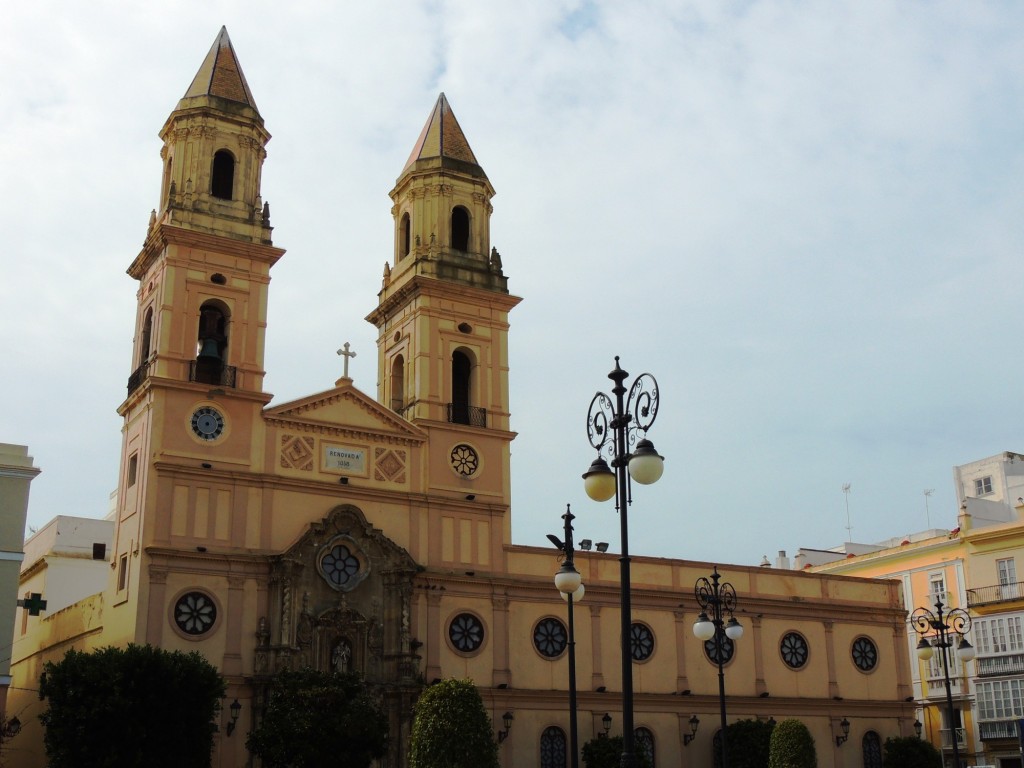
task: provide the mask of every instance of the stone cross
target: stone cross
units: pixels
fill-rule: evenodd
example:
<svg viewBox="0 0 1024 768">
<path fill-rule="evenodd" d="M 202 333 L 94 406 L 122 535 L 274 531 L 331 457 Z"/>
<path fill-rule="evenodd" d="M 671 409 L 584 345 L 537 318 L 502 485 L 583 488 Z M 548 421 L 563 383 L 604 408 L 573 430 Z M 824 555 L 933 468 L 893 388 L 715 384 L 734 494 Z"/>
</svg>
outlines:
<svg viewBox="0 0 1024 768">
<path fill-rule="evenodd" d="M 342 349 L 337 350 L 337 354 L 344 357 L 344 363 L 343 378 L 349 378 L 349 359 L 357 356 L 355 352 L 350 350 L 350 346 L 349 342 L 345 342 Z"/>
</svg>

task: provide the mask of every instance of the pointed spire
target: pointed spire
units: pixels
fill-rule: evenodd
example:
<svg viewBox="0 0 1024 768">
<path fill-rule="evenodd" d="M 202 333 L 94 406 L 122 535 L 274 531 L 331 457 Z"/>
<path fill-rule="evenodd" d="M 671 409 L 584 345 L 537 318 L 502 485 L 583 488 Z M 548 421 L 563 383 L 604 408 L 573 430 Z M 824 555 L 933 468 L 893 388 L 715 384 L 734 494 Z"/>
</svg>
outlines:
<svg viewBox="0 0 1024 768">
<path fill-rule="evenodd" d="M 243 73 L 226 28 L 222 26 L 221 30 L 183 98 L 187 99 L 206 96 L 213 96 L 245 104 L 258 112 L 256 105 Z"/>
<path fill-rule="evenodd" d="M 479 168 L 479 164 L 443 92 L 442 92 L 426 122 L 403 170 L 403 174 L 418 160 L 437 158 L 448 158 L 472 164 Z"/>
</svg>

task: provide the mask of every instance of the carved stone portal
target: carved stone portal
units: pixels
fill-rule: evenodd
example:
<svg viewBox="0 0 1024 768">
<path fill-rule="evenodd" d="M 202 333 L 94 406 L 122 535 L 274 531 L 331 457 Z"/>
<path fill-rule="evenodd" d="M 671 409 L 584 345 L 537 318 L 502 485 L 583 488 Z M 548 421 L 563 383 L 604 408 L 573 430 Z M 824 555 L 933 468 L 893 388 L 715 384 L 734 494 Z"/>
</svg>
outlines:
<svg viewBox="0 0 1024 768">
<path fill-rule="evenodd" d="M 324 520 L 311 526 L 304 536 L 289 550 L 271 559 L 268 598 L 269 617 L 261 618 L 256 636 L 256 663 L 254 683 L 264 692 L 273 672 L 307 666 L 322 671 L 354 672 L 363 678 L 387 708 L 391 734 L 409 733 L 411 710 L 421 688 L 420 659 L 411 646 L 408 622 L 413 579 L 418 568 L 407 552 L 370 525 L 357 507 L 345 505 L 334 508 Z M 402 768 L 406 745 L 392 738 L 383 767 Z"/>
</svg>

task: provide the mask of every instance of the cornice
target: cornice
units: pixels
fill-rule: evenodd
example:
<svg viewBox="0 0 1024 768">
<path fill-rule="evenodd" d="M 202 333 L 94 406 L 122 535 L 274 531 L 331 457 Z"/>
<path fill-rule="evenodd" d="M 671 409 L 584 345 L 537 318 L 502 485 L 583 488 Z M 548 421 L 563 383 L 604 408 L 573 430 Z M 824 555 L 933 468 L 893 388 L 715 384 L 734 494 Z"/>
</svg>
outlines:
<svg viewBox="0 0 1024 768">
<path fill-rule="evenodd" d="M 128 268 L 127 273 L 133 278 L 141 280 L 150 265 L 167 246 L 174 245 L 195 248 L 258 261 L 273 266 L 286 250 L 269 245 L 196 231 L 164 223 L 158 222 L 152 229 L 140 253 Z"/>
<path fill-rule="evenodd" d="M 508 312 L 523 300 L 509 293 L 502 293 L 459 283 L 455 284 L 436 278 L 416 274 L 396 287 L 383 289 L 379 294 L 379 305 L 365 319 L 378 327 L 401 306 L 410 302 L 421 295 L 456 301 L 467 301 L 496 308 L 500 311 Z"/>
</svg>

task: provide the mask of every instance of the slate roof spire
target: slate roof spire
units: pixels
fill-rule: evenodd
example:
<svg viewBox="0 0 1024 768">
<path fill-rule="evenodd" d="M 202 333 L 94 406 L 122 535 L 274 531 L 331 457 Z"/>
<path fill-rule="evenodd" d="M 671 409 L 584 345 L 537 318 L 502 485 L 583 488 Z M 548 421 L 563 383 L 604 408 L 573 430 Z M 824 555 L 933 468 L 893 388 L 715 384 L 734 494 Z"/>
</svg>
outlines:
<svg viewBox="0 0 1024 768">
<path fill-rule="evenodd" d="M 185 100 L 198 97 L 211 96 L 241 103 L 250 107 L 259 113 L 225 26 L 223 26 L 183 98 Z"/>
<path fill-rule="evenodd" d="M 444 93 L 442 92 L 428 118 L 402 172 L 404 174 L 419 160 L 442 160 L 454 160 L 471 165 L 482 171 L 463 131 L 456 118 Z"/>
</svg>

